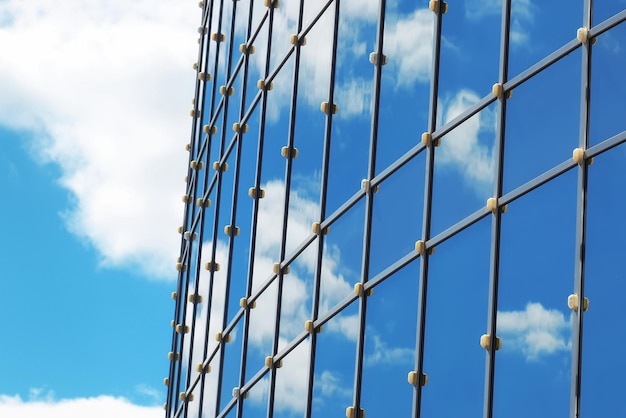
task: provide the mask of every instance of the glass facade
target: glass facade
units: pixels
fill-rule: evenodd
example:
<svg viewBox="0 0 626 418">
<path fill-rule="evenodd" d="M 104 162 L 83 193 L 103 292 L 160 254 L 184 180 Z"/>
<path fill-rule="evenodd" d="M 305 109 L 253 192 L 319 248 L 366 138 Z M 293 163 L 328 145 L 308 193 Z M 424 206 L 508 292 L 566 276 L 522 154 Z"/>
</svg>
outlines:
<svg viewBox="0 0 626 418">
<path fill-rule="evenodd" d="M 554 1 L 508 0 L 423 1 L 395 0 L 210 0 L 201 3 L 195 88 L 181 240 L 169 367 L 166 417 L 365 417 L 564 417 L 623 416 L 626 410 L 620 396 L 626 364 L 622 351 L 626 338 L 620 306 L 626 290 L 626 263 L 621 251 L 626 230 L 626 77 L 626 2 L 615 0 Z"/>
</svg>

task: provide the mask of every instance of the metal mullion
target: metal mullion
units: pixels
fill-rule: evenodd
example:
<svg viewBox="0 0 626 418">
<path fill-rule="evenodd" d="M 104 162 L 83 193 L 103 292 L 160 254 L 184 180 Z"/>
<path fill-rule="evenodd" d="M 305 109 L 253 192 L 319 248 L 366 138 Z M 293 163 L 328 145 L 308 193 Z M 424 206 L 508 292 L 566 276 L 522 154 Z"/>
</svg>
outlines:
<svg viewBox="0 0 626 418">
<path fill-rule="evenodd" d="M 172 401 L 174 401 L 173 409 L 176 410 L 178 403 L 178 399 L 176 395 L 180 386 L 180 373 L 181 365 L 180 357 L 182 357 L 183 341 L 180 342 L 180 350 L 179 359 L 177 359 L 179 336 L 175 329 L 175 325 L 178 321 L 180 317 L 181 305 L 184 307 L 184 300 L 181 296 L 183 287 L 186 287 L 188 283 L 188 273 L 181 271 L 179 275 L 177 290 L 176 289 L 177 294 L 175 306 L 175 312 L 174 325 L 172 328 L 172 352 L 173 357 L 170 361 L 170 369 L 168 389 L 166 415 L 170 415 L 172 408 Z M 176 390 L 172 390 L 176 385 Z"/>
<path fill-rule="evenodd" d="M 194 114 L 199 108 L 201 101 L 199 100 L 202 92 L 200 88 L 201 83 L 197 76 L 204 53 L 205 45 L 204 47 L 205 37 L 202 33 L 198 50 L 198 69 L 196 72 L 196 80 L 194 100 Z M 177 361 L 170 361 L 170 369 L 168 379 L 166 414 L 166 417 L 170 415 L 172 411 L 172 398 L 176 399 L 174 402 L 177 403 L 176 391 L 172 391 L 174 384 L 174 375 Z M 181 300 L 183 275 L 187 278 L 185 288 L 188 288 L 188 273 L 184 272 L 180 272 L 178 280 L 177 291 L 177 297 L 175 303 L 174 325 L 178 323 L 180 318 L 181 304 L 183 310 L 186 308 L 185 299 Z M 189 163 L 192 159 L 196 141 L 195 140 L 198 135 L 198 125 L 202 119 L 194 117 L 193 121 L 189 146 Z M 185 207 L 183 217 L 183 231 L 188 223 L 190 218 L 194 218 L 193 214 L 189 214 L 189 204 L 185 202 Z M 178 337 L 175 328 L 172 331 L 172 353 L 177 353 L 178 349 Z M 194 187 L 196 182 L 189 165 L 188 166 L 187 173 L 189 186 L 193 187 L 194 195 L 197 189 Z M 180 245 L 181 261 L 186 255 L 184 252 L 186 245 L 181 233 L 181 241 Z M 201 106 L 201 113 L 204 113 L 204 106 Z M 202 18 L 203 23 L 201 27 L 204 27 L 204 18 Z M 205 10 L 203 6 L 203 17 Z"/>
<path fill-rule="evenodd" d="M 376 46 L 376 58 L 374 62 L 374 93 L 372 99 L 372 110 L 367 180 L 369 182 L 376 176 L 376 162 L 381 88 L 382 68 L 385 59 L 383 55 L 386 0 L 379 0 L 378 9 L 377 35 Z M 367 311 L 367 291 L 364 290 L 359 300 L 358 318 L 359 324 L 356 347 L 353 394 L 354 417 L 363 418 L 365 414 L 361 414 L 361 393 L 363 377 L 363 365 Z M 361 271 L 361 278 L 360 282 L 364 285 L 368 282 L 370 273 L 370 264 L 372 225 L 372 220 L 374 208 L 374 190 L 368 182 L 367 192 L 365 196 L 365 214 L 363 236 L 363 247 Z"/>
<path fill-rule="evenodd" d="M 214 269 L 211 269 L 209 276 L 209 283 L 207 299 L 207 315 L 204 332 L 205 332 L 203 346 L 203 358 L 205 358 L 208 350 L 209 336 L 213 291 L 213 287 L 215 275 Z M 213 81 L 211 91 L 210 112 L 211 118 L 211 125 L 213 127 L 217 116 L 215 110 L 215 104 L 219 64 L 219 55 L 221 42 L 216 42 L 213 77 Z M 218 190 L 215 201 L 214 218 L 212 235 L 211 262 L 215 262 L 217 243 L 217 233 L 218 229 L 220 201 L 221 171 L 218 180 Z M 204 403 L 204 395 L 205 373 L 200 373 L 200 387 L 198 416 L 201 417 Z M 221 33 L 224 4 L 224 0 L 220 0 L 218 15 L 218 23 L 217 32 Z M 210 7 L 209 25 L 212 25 L 213 3 L 212 1 Z M 210 155 L 210 145 L 207 141 L 207 162 L 209 161 Z M 220 101 L 218 108 L 221 109 L 225 100 L 224 96 Z M 206 190 L 206 186 L 208 179 L 208 175 L 205 175 L 204 185 Z M 223 141 L 224 129 L 222 129 L 222 143 Z M 205 64 L 208 65 L 208 53 Z M 215 404 L 220 404 L 218 399 Z M 209 135 L 212 140 L 213 137 Z"/>
<path fill-rule="evenodd" d="M 188 229 L 184 226 L 182 234 L 187 230 L 193 235 L 198 224 L 197 220 L 199 217 L 198 246 L 194 271 L 194 285 L 196 294 L 199 294 L 202 248 L 204 225 L 204 209 L 201 207 L 198 211 L 198 218 L 196 218 L 196 207 L 195 205 L 199 187 L 198 180 L 198 170 L 192 170 L 190 164 L 188 167 L 188 179 L 191 179 L 193 193 L 188 193 L 193 195 L 192 203 L 186 203 L 186 207 L 192 206 L 191 214 L 192 224 Z M 189 356 L 187 364 L 186 383 L 185 389 L 189 391 L 193 358 L 193 350 L 195 341 L 196 325 L 196 316 L 197 304 L 195 300 L 193 303 L 193 313 L 190 326 L 189 347 Z M 196 76 L 196 96 L 194 108 L 200 107 L 200 114 L 199 118 L 195 119 L 194 128 L 194 134 L 197 139 L 201 139 L 201 132 L 200 127 L 204 118 L 205 106 L 204 96 L 207 88 L 200 90 L 200 80 Z M 206 38 L 206 56 L 208 58 L 210 42 L 207 38 L 206 34 L 210 30 L 208 27 L 206 33 L 204 31 L 204 26 L 201 26 L 200 51 L 198 59 L 198 66 L 196 74 L 198 74 L 201 68 L 203 57 L 204 47 Z M 180 323 L 185 328 L 187 320 L 186 317 L 187 305 L 187 301 L 189 293 L 189 280 L 187 280 L 184 293 L 181 300 L 182 306 L 182 320 Z M 201 143 L 195 144 L 193 141 L 190 145 L 190 161 L 193 153 L 197 153 L 193 159 L 200 161 L 203 153 Z M 187 250 L 187 256 L 192 257 L 192 248 L 194 241 L 191 236 Z M 203 177 L 203 187 L 205 187 L 207 182 L 208 172 Z M 209 152 L 207 152 L 205 165 L 208 171 L 208 164 Z M 184 332 L 181 337 L 181 348 L 184 341 Z M 185 418 L 188 411 L 185 406 L 184 413 Z M 182 352 L 181 354 L 181 369 L 182 367 Z M 200 101 L 200 92 L 203 96 Z M 210 135 L 206 137 L 210 139 Z M 174 324 L 178 324 L 177 320 Z"/>
<path fill-rule="evenodd" d="M 319 215 L 320 222 L 324 222 L 326 216 L 329 173 L 332 129 L 332 110 L 326 115 L 326 120 L 322 158 L 322 166 L 320 192 Z M 311 317 L 314 322 L 318 319 L 321 288 L 321 277 L 323 265 L 324 237 L 322 226 L 320 224 L 320 232 L 317 238 L 317 249 L 312 298 Z M 313 407 L 313 396 L 315 376 L 315 370 L 317 347 L 317 332 L 315 326 L 310 333 L 310 340 L 308 358 L 306 403 L 304 417 L 310 418 Z M 336 24 L 334 30 L 330 80 L 329 85 L 329 106 L 333 107 L 334 93 L 334 87 L 337 41 L 338 29 L 339 5 L 337 2 L 335 13 Z M 301 46 L 299 41 L 294 46 L 296 53 L 296 65 L 294 69 L 294 92 L 297 88 L 297 79 L 299 72 L 300 52 Z M 299 14 L 297 33 L 302 32 L 304 0 L 301 0 Z M 318 20 L 330 4 L 318 14 Z M 305 35 L 298 35 L 298 39 L 303 39 Z M 296 101 L 293 97 L 294 110 Z M 292 116 L 295 120 L 295 109 Z"/>
<path fill-rule="evenodd" d="M 223 165 L 226 159 L 224 158 L 226 147 L 226 126 L 228 121 L 230 94 L 225 90 L 224 99 L 224 105 L 222 115 L 222 127 L 219 156 L 220 165 L 217 178 L 216 203 L 216 210 L 213 249 L 213 260 L 215 257 L 217 242 L 217 226 L 222 197 L 222 182 L 224 174 Z M 228 320 L 228 314 L 232 266 L 235 236 L 234 231 L 234 218 L 236 215 L 236 208 L 231 206 L 231 232 L 228 239 L 228 250 L 225 275 L 225 291 L 223 303 L 221 331 L 225 328 Z M 229 80 L 231 84 L 225 87 L 226 90 L 232 88 L 232 66 L 237 3 L 235 0 L 232 7 L 230 25 L 230 31 L 228 39 L 228 51 L 226 59 L 226 80 Z M 215 410 L 214 415 L 219 416 L 224 369 L 223 371 L 226 344 L 223 340 L 218 343 L 219 355 L 219 360 L 217 384 Z M 236 206 L 237 198 L 239 173 L 238 166 L 239 161 L 235 161 L 235 174 L 233 182 L 233 198 L 232 203 Z M 221 32 L 221 23 L 222 15 L 220 12 L 218 28 L 218 32 Z M 237 153 L 237 158 L 241 155 Z"/>
<path fill-rule="evenodd" d="M 250 245 L 250 254 L 248 270 L 247 294 L 249 295 L 251 291 L 253 275 L 256 243 L 256 235 L 258 220 L 258 215 L 259 203 L 258 199 L 254 199 L 252 213 Z M 264 123 L 261 123 L 259 130 L 259 136 L 257 148 L 257 163 L 255 179 L 255 186 L 258 190 L 260 187 L 263 153 L 264 133 Z M 255 97 L 246 115 L 241 119 L 241 123 L 245 123 L 251 115 L 261 97 L 261 91 Z M 247 333 L 249 326 L 249 315 L 246 315 L 245 319 L 244 332 Z M 242 369 L 245 373 L 245 361 L 242 360 Z M 247 335 L 246 333 L 244 344 L 247 346 Z M 241 415 L 240 406 L 238 409 L 237 416 Z M 252 1 L 250 6 L 252 9 Z M 263 22 L 266 21 L 264 17 Z M 246 350 L 244 349 L 242 353 Z"/>
<path fill-rule="evenodd" d="M 493 416 L 494 385 L 497 342 L 497 314 L 499 290 L 501 223 L 502 212 L 497 204 L 492 216 L 490 255 L 489 297 L 488 308 L 487 331 L 490 336 L 490 344 L 486 351 L 485 378 L 485 386 L 483 416 L 489 418 Z M 501 198 L 503 187 L 505 139 L 506 127 L 506 107 L 507 101 L 506 92 L 503 91 L 502 95 L 498 98 L 498 118 L 496 130 L 496 139 L 493 152 L 497 159 L 494 169 L 495 180 L 493 197 L 497 199 Z M 499 81 L 500 85 L 505 85 L 508 79 L 509 49 L 511 0 L 503 0 L 502 13 Z"/>
<path fill-rule="evenodd" d="M 213 15 L 214 0 L 209 0 L 209 6 L 202 11 L 206 11 L 203 16 L 203 24 L 202 26 L 207 28 L 207 32 L 202 39 L 207 38 L 206 47 L 206 52 L 204 55 L 204 63 L 198 61 L 198 70 L 201 68 L 208 69 L 211 49 L 211 42 L 208 38 L 211 32 L 213 21 L 209 18 Z M 219 55 L 219 43 L 217 43 L 216 50 L 214 68 L 211 86 L 211 91 L 209 109 L 209 115 L 213 117 L 215 110 L 215 100 L 217 77 L 217 63 Z M 198 151 L 198 155 L 203 155 L 205 147 L 207 150 L 207 163 L 210 158 L 210 143 L 213 135 L 209 133 L 206 141 L 203 141 Z M 207 100 L 208 83 L 205 80 L 204 84 L 204 88 L 202 91 L 202 115 L 200 120 L 204 120 L 204 111 Z"/>
<path fill-rule="evenodd" d="M 587 214 L 588 164 L 584 158 L 578 168 L 577 188 L 576 235 L 575 241 L 574 292 L 578 298 L 578 309 L 573 309 L 572 350 L 570 403 L 570 418 L 578 418 L 580 414 L 580 408 L 582 364 L 584 301 L 586 228 Z M 579 146 L 582 150 L 586 150 L 589 145 L 589 122 L 591 87 L 592 41 L 588 38 L 582 46 L 580 111 Z M 593 0 L 585 0 L 583 4 L 583 28 L 590 29 L 593 21 Z"/>
<path fill-rule="evenodd" d="M 242 346 L 240 358 L 239 388 L 243 387 L 245 380 L 249 332 L 250 318 L 250 308 L 244 308 L 243 313 L 243 325 Z M 244 124 L 248 121 L 243 120 L 245 116 L 245 110 L 246 86 L 248 81 L 249 71 L 249 60 L 248 41 L 246 44 L 246 51 L 244 54 L 244 67 L 242 81 L 242 98 L 240 106 L 240 124 Z M 250 39 L 252 28 L 252 23 L 254 7 L 254 2 L 250 1 L 248 12 L 248 18 L 246 39 Z M 248 274 L 246 286 L 246 297 L 249 297 L 252 289 L 252 274 Z M 241 417 L 243 413 L 243 402 L 237 398 L 237 409 L 236 414 L 237 418 Z M 255 195 L 255 205 L 258 200 Z M 252 260 L 254 260 L 254 255 L 251 254 Z"/>
<path fill-rule="evenodd" d="M 272 348 L 272 356 L 274 356 L 278 350 L 280 326 L 280 319 L 282 303 L 283 272 L 281 267 L 277 277 L 277 289 L 275 311 L 274 334 Z M 288 155 L 285 179 L 285 198 L 283 208 L 283 217 L 282 236 L 280 254 L 280 258 L 284 254 L 285 248 L 288 209 L 289 201 L 289 190 L 292 158 Z M 266 58 L 263 79 L 266 80 L 270 70 L 274 15 L 275 8 L 273 2 L 279 0 L 270 0 L 268 15 L 268 24 L 267 45 Z M 277 368 L 273 364 L 269 371 L 270 373 L 269 381 L 267 414 L 268 418 L 273 416 Z M 264 88 L 262 97 L 261 118 L 260 129 L 265 129 L 267 106 L 267 90 Z"/>
<path fill-rule="evenodd" d="M 446 7 L 443 1 L 438 1 L 434 21 L 433 54 L 431 83 L 430 87 L 428 132 L 432 133 L 432 138 L 426 150 L 424 198 L 422 230 L 422 242 L 427 242 L 430 238 L 431 223 L 435 149 L 434 144 L 437 125 L 437 112 L 439 81 L 440 54 L 441 48 L 443 7 Z M 422 256 L 420 265 L 419 284 L 417 299 L 418 306 L 417 313 L 415 358 L 415 371 L 419 377 L 417 382 L 414 386 L 412 408 L 412 418 L 418 418 L 421 414 L 422 392 L 421 384 L 423 372 L 426 317 L 426 310 L 429 264 L 429 257 L 427 249 Z M 448 125 L 452 125 L 456 120 L 452 120 Z M 444 130 L 441 136 L 446 135 Z M 455 119 L 461 119 L 461 115 Z"/>
<path fill-rule="evenodd" d="M 187 321 L 187 308 L 186 301 L 188 296 L 189 290 L 191 270 L 191 262 L 193 242 L 191 239 L 185 244 L 184 233 L 187 230 L 193 231 L 193 228 L 187 228 L 190 219 L 194 219 L 196 211 L 195 201 L 198 191 L 197 171 L 191 169 L 190 164 L 191 160 L 195 158 L 196 143 L 195 139 L 197 131 L 196 131 L 200 118 L 195 118 L 195 113 L 198 109 L 199 103 L 195 100 L 194 109 L 194 119 L 192 130 L 194 137 L 189 144 L 188 180 L 190 187 L 187 195 L 192 197 L 192 202 L 185 201 L 185 212 L 184 216 L 185 220 L 181 234 L 181 238 L 184 248 L 180 263 L 188 268 L 181 272 L 181 277 L 185 277 L 184 282 L 184 286 L 179 286 L 177 294 L 177 315 L 175 316 L 173 334 L 176 339 L 178 333 L 175 328 L 179 323 L 184 327 Z M 180 335 L 180 351 L 175 380 L 175 391 L 169 394 L 174 396 L 174 408 L 176 409 L 178 405 L 178 397 L 175 396 L 180 391 L 182 372 L 182 352 L 185 346 L 185 334 L 183 331 Z M 189 386 L 190 376 L 190 369 L 188 368 L 186 374 L 186 380 L 185 387 Z M 197 262 L 194 274 L 196 284 L 197 286 L 199 274 Z M 193 348 L 193 339 L 194 333 L 191 332 L 189 346 L 191 351 Z M 204 36 L 202 34 L 199 57 L 202 53 Z M 191 322 L 195 325 L 195 314 Z M 204 106 L 201 106 L 201 113 L 204 113 Z M 187 409 L 185 408 L 185 417 L 187 413 Z M 196 91 L 196 98 L 198 95 L 198 91 Z"/>
<path fill-rule="evenodd" d="M 273 79 L 282 68 L 295 50 L 293 75 L 292 80 L 292 88 L 288 137 L 287 145 L 290 150 L 294 149 L 297 108 L 298 90 L 301 50 L 301 45 L 297 42 L 293 48 L 289 51 L 281 62 L 270 76 L 266 76 L 266 83 L 271 83 Z M 281 266 L 285 258 L 288 221 L 288 215 L 290 192 L 292 168 L 293 160 L 291 154 L 287 157 L 285 172 L 285 198 L 282 242 L 279 259 Z M 304 0 L 300 0 L 298 14 L 297 32 L 302 28 L 304 8 Z M 282 285 L 282 270 L 278 277 L 280 288 Z M 279 334 L 279 329 L 275 329 L 275 341 L 277 341 Z M 280 312 L 278 310 L 276 319 L 278 324 L 280 321 Z M 282 289 L 278 289 L 278 294 L 281 298 Z"/>
</svg>

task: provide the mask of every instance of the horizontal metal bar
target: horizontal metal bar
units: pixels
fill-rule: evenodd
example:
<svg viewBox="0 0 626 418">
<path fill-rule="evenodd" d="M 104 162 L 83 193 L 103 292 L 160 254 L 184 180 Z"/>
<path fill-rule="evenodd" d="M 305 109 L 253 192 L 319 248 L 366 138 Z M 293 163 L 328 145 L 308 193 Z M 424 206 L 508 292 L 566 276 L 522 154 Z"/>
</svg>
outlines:
<svg viewBox="0 0 626 418">
<path fill-rule="evenodd" d="M 626 142 L 626 130 L 618 134 L 605 140 L 600 143 L 589 148 L 585 152 L 586 156 L 593 157 L 601 154 L 625 142 Z"/>
</svg>

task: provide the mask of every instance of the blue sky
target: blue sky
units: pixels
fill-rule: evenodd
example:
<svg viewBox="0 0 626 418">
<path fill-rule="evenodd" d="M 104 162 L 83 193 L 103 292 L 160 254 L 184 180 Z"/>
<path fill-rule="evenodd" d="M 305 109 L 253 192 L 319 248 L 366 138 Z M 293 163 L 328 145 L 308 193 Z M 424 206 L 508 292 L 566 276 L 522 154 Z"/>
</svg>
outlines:
<svg viewBox="0 0 626 418">
<path fill-rule="evenodd" d="M 0 416 L 65 417 L 91 416 L 161 417 L 173 308 L 169 295 L 174 288 L 186 166 L 194 72 L 200 11 L 195 2 L 150 1 L 91 3 L 72 0 L 60 3 L 0 1 L 0 43 L 5 57 L 0 66 L 0 191 L 4 197 L 0 255 L 5 335 L 0 354 Z M 565 301 L 573 290 L 576 172 L 572 170 L 511 204 L 503 219 L 498 328 L 504 345 L 497 358 L 494 408 L 498 416 L 562 416 L 568 410 L 571 361 L 571 317 Z M 490 225 L 488 217 L 439 246 L 431 259 L 424 368 L 431 380 L 424 390 L 424 413 L 438 416 L 482 416 L 485 352 L 477 343 L 487 327 Z M 606 416 L 626 415 L 618 389 L 626 364 L 621 354 L 626 328 L 619 326 L 621 295 L 626 288 L 621 242 L 625 233 L 623 184 L 626 150 L 621 146 L 597 157 L 590 169 L 586 288 L 592 307 L 585 317 L 583 414 Z M 569 158 L 578 141 L 581 53 L 579 49 L 517 89 L 508 104 L 504 188 L 507 192 Z M 377 174 L 414 146 L 426 128 L 433 15 L 425 2 L 388 1 L 380 128 Z M 343 0 L 336 98 L 340 110 L 334 121 L 327 214 L 356 192 L 367 172 L 373 66 L 367 61 L 375 41 L 376 1 Z M 363 402 L 369 416 L 409 416 L 413 391 L 405 376 L 413 368 L 419 267 L 419 258 L 376 288 L 368 303 Z M 500 1 L 465 0 L 452 3 L 444 18 L 438 127 L 489 94 L 498 76 Z M 317 221 L 324 118 L 318 107 L 327 94 L 331 14 L 327 13 L 309 35 L 303 54 L 296 143 L 301 155 L 295 161 L 291 194 L 288 254 L 310 233 L 310 222 Z M 433 236 L 484 206 L 492 190 L 496 105 L 491 105 L 445 137 L 436 152 Z M 421 154 L 384 182 L 375 196 L 371 273 L 376 274 L 411 251 L 421 235 L 425 158 Z M 268 103 L 269 118 L 263 176 L 266 198 L 261 200 L 255 286 L 268 277 L 278 256 L 285 162 L 279 151 L 286 143 L 292 59 L 276 79 Z M 582 20 L 582 4 L 514 0 L 510 73 L 512 77 L 574 38 Z M 352 397 L 357 309 L 356 302 L 328 323 L 318 341 L 314 416 L 342 416 Z M 624 131 L 626 23 L 601 36 L 593 51 L 591 145 Z M 322 314 L 344 298 L 360 278 L 364 209 L 363 200 L 332 226 L 323 261 Z M 285 286 L 281 328 L 281 345 L 300 333 L 310 311 L 315 250 L 311 247 L 296 260 Z M 287 356 L 278 374 L 277 416 L 301 416 L 307 349 L 304 345 Z M 270 286 L 253 312 L 248 377 L 256 373 L 271 350 L 274 286 Z M 254 184 L 253 168 L 243 168 L 239 222 L 242 232 L 235 248 L 235 274 L 245 273 L 250 226 L 248 188 Z M 274 61 L 289 47 L 297 6 L 286 0 L 276 12 Z M 245 167 L 255 167 L 258 109 L 250 120 L 242 157 Z M 595 1 L 596 24 L 625 8 L 626 1 Z M 251 91 L 264 66 L 263 33 L 251 61 Z M 265 410 L 266 384 L 253 389 L 246 411 Z M 226 353 L 227 364 L 239 362 L 241 326 Z M 227 201 L 220 210 L 220 226 L 229 218 L 232 177 L 224 176 Z M 232 315 L 246 289 L 242 283 L 233 288 L 228 303 Z M 223 391 L 227 402 L 238 376 L 227 376 Z M 233 101 L 226 130 L 229 139 L 238 104 Z M 305 12 L 305 21 L 318 9 L 320 1 L 310 1 Z M 217 243 L 218 258 L 227 258 L 226 239 Z M 203 244 L 207 255 L 211 235 L 208 227 Z M 237 33 L 236 46 L 245 34 Z"/>
</svg>

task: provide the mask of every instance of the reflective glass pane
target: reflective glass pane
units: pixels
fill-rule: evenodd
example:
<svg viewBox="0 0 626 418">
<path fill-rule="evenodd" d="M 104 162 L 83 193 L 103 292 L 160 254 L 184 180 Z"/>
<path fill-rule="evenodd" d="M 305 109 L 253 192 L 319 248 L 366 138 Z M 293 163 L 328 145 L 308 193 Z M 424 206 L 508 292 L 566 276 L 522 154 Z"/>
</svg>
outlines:
<svg viewBox="0 0 626 418">
<path fill-rule="evenodd" d="M 626 81 L 620 69 L 626 68 L 626 58 L 623 52 L 624 45 L 626 41 L 626 24 L 623 23 L 598 37 L 596 43 L 592 47 L 592 58 L 590 112 L 590 145 L 594 145 L 625 130 L 623 116 L 626 111 Z"/>
<path fill-rule="evenodd" d="M 485 362 L 485 350 L 479 346 L 480 337 L 485 331 L 488 305 L 490 230 L 490 219 L 485 219 L 438 246 L 429 260 L 428 299 L 426 310 L 426 327 L 424 355 L 424 371 L 428 376 L 428 383 L 422 390 L 422 414 L 430 416 L 454 416 L 479 417 L 483 416 L 483 401 Z"/>
<path fill-rule="evenodd" d="M 272 354 L 272 345 L 274 336 L 274 332 L 276 313 L 276 295 L 277 283 L 273 282 L 269 287 L 256 301 L 256 305 L 254 309 L 250 310 L 250 324 L 248 340 L 249 343 L 247 352 L 246 375 L 247 379 L 253 376 L 264 367 L 264 362 L 266 357 Z M 266 276 L 261 276 L 264 282 Z"/>
<path fill-rule="evenodd" d="M 441 139 L 441 143 L 435 150 L 435 167 L 433 183 L 432 212 L 432 235 L 439 233 L 485 206 L 487 200 L 493 193 L 494 163 L 495 159 L 494 152 L 496 107 L 494 103 L 470 118 Z M 469 91 L 462 91 L 443 105 L 444 123 L 449 122 L 479 100 L 477 95 Z"/>
<path fill-rule="evenodd" d="M 224 346 L 222 367 L 225 372 L 222 376 L 221 387 L 221 396 L 220 409 L 223 410 L 228 403 L 233 399 L 233 388 L 237 388 L 239 385 L 239 372 L 241 361 L 242 339 L 243 325 L 240 321 L 237 326 L 228 334 L 229 341 Z"/>
<path fill-rule="evenodd" d="M 274 406 L 274 417 L 285 417 L 302 416 L 306 407 L 309 364 L 310 351 L 308 341 L 309 340 L 305 340 L 283 359 L 281 367 L 277 369 Z"/>
<path fill-rule="evenodd" d="M 502 225 L 498 311 L 497 318 L 497 334 L 501 339 L 502 348 L 497 352 L 495 364 L 495 382 L 494 411 L 496 416 L 509 417 L 528 416 L 547 417 L 562 416 L 569 408 L 571 349 L 571 326 L 570 313 L 567 307 L 567 298 L 573 287 L 575 236 L 576 192 L 576 170 L 571 170 L 509 205 L 508 211 L 502 215 Z"/>
<path fill-rule="evenodd" d="M 313 391 L 312 417 L 319 418 L 333 416 L 345 416 L 345 410 L 352 404 L 356 343 L 358 328 L 358 303 L 353 303 L 323 326 L 322 332 L 318 334 L 315 361 L 315 377 Z"/>
<path fill-rule="evenodd" d="M 327 312 L 348 295 L 352 293 L 353 285 L 360 280 L 362 267 L 361 262 L 363 255 L 363 230 L 365 201 L 363 199 L 334 223 L 330 226 L 330 232 L 324 236 L 325 243 L 323 255 L 320 288 L 320 301 L 319 314 L 321 315 Z"/>
<path fill-rule="evenodd" d="M 402 167 L 399 171 L 379 185 L 378 191 L 374 195 L 374 207 L 372 221 L 372 236 L 370 260 L 370 278 L 374 276 L 408 253 L 414 251 L 415 243 L 421 236 L 423 203 L 424 195 L 423 189 L 424 185 L 423 177 L 425 173 L 425 155 L 422 153 Z M 391 225 L 389 220 L 394 220 Z"/>
<path fill-rule="evenodd" d="M 570 41 L 576 38 L 578 28 L 582 26 L 583 10 L 583 0 L 569 1 L 567 5 L 557 2 L 536 2 L 517 0 L 513 0 L 511 10 L 511 28 L 510 37 L 511 49 L 509 65 L 509 72 L 511 77 L 517 75 Z"/>
<path fill-rule="evenodd" d="M 579 50 L 566 56 L 513 91 L 511 99 L 507 100 L 507 111 L 504 168 L 504 193 L 508 192 L 539 175 L 556 165 L 571 158 L 573 149 L 578 147 L 579 135 L 581 55 Z M 558 98 L 558 111 L 555 111 L 555 102 Z"/>
<path fill-rule="evenodd" d="M 413 147 L 420 143 L 421 135 L 428 127 L 428 118 L 433 28 L 434 14 L 424 7 L 425 3 L 418 3 L 407 0 L 401 0 L 387 4 L 384 41 L 384 53 L 386 57 L 386 64 L 382 67 L 381 94 L 379 113 L 379 134 L 376 166 L 379 173 Z M 408 105 L 397 106 L 400 102 Z"/>
<path fill-rule="evenodd" d="M 498 81 L 500 55 L 501 17 L 502 7 L 494 2 L 488 4 L 480 0 L 468 0 L 463 4 L 448 2 L 448 11 L 442 17 L 442 39 L 440 73 L 440 82 L 439 101 L 446 101 L 468 90 L 482 98 L 489 93 L 492 85 Z"/>
<path fill-rule="evenodd" d="M 584 314 L 583 327 L 581 416 L 595 414 L 599 415 L 610 414 L 620 415 L 626 413 L 626 408 L 620 400 L 620 386 L 619 382 L 626 371 L 626 361 L 621 348 L 626 337 L 626 328 L 621 320 L 623 316 L 621 299 L 626 289 L 623 273 L 626 269 L 626 262 L 623 256 L 623 238 L 626 233 L 626 225 L 623 216 L 626 210 L 626 203 L 621 192 L 623 179 L 625 175 L 626 147 L 622 145 L 596 158 L 594 164 L 589 167 L 587 234 L 586 238 L 585 296 L 590 299 L 589 310 Z"/>
<path fill-rule="evenodd" d="M 595 0 L 593 3 L 593 13 L 594 25 L 596 25 L 613 16 L 613 15 L 623 11 L 625 7 L 623 3 L 617 1 L 609 0 Z"/>
<path fill-rule="evenodd" d="M 407 383 L 407 373 L 413 369 L 415 357 L 415 341 L 417 300 L 419 269 L 419 261 L 415 261 L 374 288 L 374 292 L 367 300 L 366 338 L 364 351 L 363 384 L 361 392 L 362 406 L 366 411 L 368 417 L 410 416 L 412 408 L 413 387 Z M 380 399 L 386 400 L 381 404 Z"/>
</svg>

